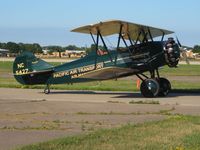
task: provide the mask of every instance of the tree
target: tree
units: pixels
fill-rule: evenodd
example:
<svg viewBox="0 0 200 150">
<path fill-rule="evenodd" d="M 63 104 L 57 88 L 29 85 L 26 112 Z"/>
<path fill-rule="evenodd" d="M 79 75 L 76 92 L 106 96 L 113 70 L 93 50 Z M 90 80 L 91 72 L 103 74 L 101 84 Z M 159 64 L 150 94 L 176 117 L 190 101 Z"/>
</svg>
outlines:
<svg viewBox="0 0 200 150">
<path fill-rule="evenodd" d="M 20 53 L 26 50 L 24 44 L 22 43 L 18 43 L 20 51 Z"/>
<path fill-rule="evenodd" d="M 37 43 L 31 44 L 26 44 L 20 43 L 18 44 L 20 48 L 20 51 L 23 51 L 21 52 L 25 51 L 29 51 L 33 53 L 42 53 L 42 47 L 38 44 Z"/>
<path fill-rule="evenodd" d="M 91 44 L 91 47 L 86 49 L 86 52 L 89 53 L 96 50 L 96 44 Z M 101 45 L 100 46 L 99 44 L 98 49 L 105 50 L 105 47 Z"/>
<path fill-rule="evenodd" d="M 13 42 L 8 42 L 6 45 L 6 50 L 7 48 L 10 52 L 11 53 L 19 53 L 20 49 L 19 50 L 19 45 Z"/>
<path fill-rule="evenodd" d="M 37 53 L 42 53 L 42 49 L 40 45 L 36 43 L 34 43 L 33 46 L 34 52 Z"/>
<path fill-rule="evenodd" d="M 63 48 L 60 46 L 46 46 L 42 48 L 47 49 L 48 49 L 52 51 L 63 51 Z"/>
<path fill-rule="evenodd" d="M 7 48 L 7 43 L 2 43 L 2 48 L 5 49 Z"/>
<path fill-rule="evenodd" d="M 196 53 L 200 53 L 200 45 L 195 45 L 193 49 L 193 52 Z"/>
<path fill-rule="evenodd" d="M 63 48 L 66 50 L 80 50 L 80 48 L 74 45 L 69 45 Z"/>
</svg>

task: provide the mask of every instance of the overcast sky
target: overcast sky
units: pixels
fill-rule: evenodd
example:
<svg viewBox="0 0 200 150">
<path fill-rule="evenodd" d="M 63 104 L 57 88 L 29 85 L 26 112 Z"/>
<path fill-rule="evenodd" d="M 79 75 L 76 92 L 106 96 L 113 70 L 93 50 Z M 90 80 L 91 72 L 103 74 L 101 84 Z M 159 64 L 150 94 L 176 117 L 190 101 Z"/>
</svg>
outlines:
<svg viewBox="0 0 200 150">
<path fill-rule="evenodd" d="M 0 10 L 0 42 L 8 42 L 8 41 L 28 43 L 38 43 L 42 45 L 56 45 L 65 46 L 70 44 L 74 44 L 80 46 L 90 45 L 92 42 L 91 38 L 87 35 L 69 32 L 72 29 L 84 25 L 95 23 L 106 20 L 117 19 L 166 29 L 174 31 L 183 45 L 193 46 L 196 44 L 200 44 L 200 1 L 198 0 L 95 0 L 22 0 L 0 0 L 1 7 Z"/>
</svg>

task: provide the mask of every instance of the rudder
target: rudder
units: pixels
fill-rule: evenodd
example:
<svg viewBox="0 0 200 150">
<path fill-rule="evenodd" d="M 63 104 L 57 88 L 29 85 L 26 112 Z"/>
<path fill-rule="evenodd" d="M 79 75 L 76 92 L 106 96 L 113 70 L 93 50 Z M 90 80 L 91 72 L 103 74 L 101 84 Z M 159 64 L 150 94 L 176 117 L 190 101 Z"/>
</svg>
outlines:
<svg viewBox="0 0 200 150">
<path fill-rule="evenodd" d="M 19 83 L 28 85 L 39 84 L 45 84 L 51 75 L 53 71 L 53 66 L 39 58 L 35 57 L 35 55 L 30 52 L 23 52 L 23 53 L 16 57 L 14 62 L 13 65 L 13 73 L 15 78 Z"/>
</svg>

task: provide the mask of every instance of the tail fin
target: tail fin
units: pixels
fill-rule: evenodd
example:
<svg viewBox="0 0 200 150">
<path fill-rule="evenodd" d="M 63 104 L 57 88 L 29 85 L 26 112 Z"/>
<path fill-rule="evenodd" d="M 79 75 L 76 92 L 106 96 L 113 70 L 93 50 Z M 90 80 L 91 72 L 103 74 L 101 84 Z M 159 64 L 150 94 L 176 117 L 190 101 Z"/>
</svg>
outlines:
<svg viewBox="0 0 200 150">
<path fill-rule="evenodd" d="M 53 71 L 53 66 L 43 60 L 36 57 L 30 52 L 25 52 L 18 56 L 17 56 L 13 64 L 13 73 L 15 78 L 19 83 L 24 84 L 30 85 L 37 84 L 45 84 L 51 75 Z"/>
</svg>

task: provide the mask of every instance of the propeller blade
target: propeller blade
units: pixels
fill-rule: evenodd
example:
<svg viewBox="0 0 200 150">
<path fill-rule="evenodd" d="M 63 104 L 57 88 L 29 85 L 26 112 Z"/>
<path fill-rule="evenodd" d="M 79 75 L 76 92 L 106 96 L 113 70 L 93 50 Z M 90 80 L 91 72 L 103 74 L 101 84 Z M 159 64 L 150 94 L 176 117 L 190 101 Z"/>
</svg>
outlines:
<svg viewBox="0 0 200 150">
<path fill-rule="evenodd" d="M 176 35 L 176 39 L 179 46 L 182 47 L 182 46 L 177 36 Z"/>
<path fill-rule="evenodd" d="M 182 53 L 182 55 L 186 62 L 186 64 L 190 64 L 189 60 L 187 56 L 186 51 L 183 50 Z"/>
<path fill-rule="evenodd" d="M 187 56 L 186 51 L 186 49 L 185 51 L 181 44 L 177 36 L 176 37 L 177 42 L 179 46 L 180 48 L 181 46 L 180 50 L 181 48 L 182 55 L 184 59 L 186 62 L 186 64 L 190 64 L 190 62 Z"/>
</svg>

